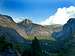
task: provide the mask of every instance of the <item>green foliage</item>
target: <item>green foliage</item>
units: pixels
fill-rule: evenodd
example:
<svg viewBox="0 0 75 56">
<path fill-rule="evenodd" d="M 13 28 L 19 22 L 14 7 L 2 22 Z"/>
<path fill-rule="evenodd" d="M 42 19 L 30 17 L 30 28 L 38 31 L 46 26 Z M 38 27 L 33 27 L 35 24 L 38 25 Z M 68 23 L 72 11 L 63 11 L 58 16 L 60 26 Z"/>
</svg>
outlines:
<svg viewBox="0 0 75 56">
<path fill-rule="evenodd" d="M 14 46 L 14 50 L 15 48 L 21 55 L 24 51 L 24 50 L 29 48 L 31 46 L 26 46 L 20 43 L 16 43 L 12 46 Z"/>
<path fill-rule="evenodd" d="M 1 35 L 0 40 L 0 53 L 8 43 L 3 35 L 2 37 Z"/>
<path fill-rule="evenodd" d="M 53 40 L 53 38 L 49 36 L 43 36 L 37 35 L 39 36 L 36 36 L 38 40 Z M 34 39 L 34 35 L 27 35 L 27 38 L 25 37 L 26 40 L 33 40 Z"/>
</svg>

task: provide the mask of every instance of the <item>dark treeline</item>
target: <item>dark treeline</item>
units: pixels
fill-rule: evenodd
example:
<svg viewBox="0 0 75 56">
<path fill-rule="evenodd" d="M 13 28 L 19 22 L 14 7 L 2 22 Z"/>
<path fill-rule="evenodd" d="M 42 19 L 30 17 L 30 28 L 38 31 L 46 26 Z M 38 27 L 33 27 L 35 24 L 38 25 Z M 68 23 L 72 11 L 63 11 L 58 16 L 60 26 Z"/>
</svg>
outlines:
<svg viewBox="0 0 75 56">
<path fill-rule="evenodd" d="M 63 48 L 60 47 L 58 48 L 57 46 L 59 45 L 59 42 L 57 44 L 54 44 L 55 45 L 55 48 L 54 47 L 51 47 L 50 51 L 52 48 L 54 48 L 54 50 L 51 50 L 54 51 L 54 53 L 53 52 L 52 53 L 51 52 L 47 52 L 47 51 L 43 50 L 43 47 L 41 47 L 40 41 L 37 39 L 37 37 L 34 37 L 34 39 L 32 40 L 32 44 L 30 46 L 25 46 L 18 43 L 13 44 L 9 42 L 6 40 L 6 37 L 2 36 L 0 37 L 0 55 L 2 55 L 2 56 L 66 56 L 67 55 L 71 45 L 71 42 L 70 41 L 66 41 L 63 43 Z M 57 49 L 58 48 L 59 50 L 55 52 L 55 49 Z M 52 44 L 49 44 L 47 46 Z M 46 48 L 45 49 L 49 48 L 49 47 Z M 61 43 L 61 42 L 60 42 Z M 58 44 L 58 45 L 57 44 Z M 56 45 L 57 45 L 57 46 Z M 57 47 L 57 48 L 56 47 Z M 59 49 L 60 48 L 60 49 Z"/>
<path fill-rule="evenodd" d="M 12 43 L 10 43 L 6 40 L 4 36 L 1 36 L 0 39 L 0 55 L 5 56 L 13 56 L 14 53 L 14 56 L 18 56 L 17 51 L 16 53 L 16 49 L 20 55 L 21 56 L 42 56 L 42 50 L 40 46 L 39 39 L 38 41 L 37 37 L 33 37 L 35 38 L 32 40 L 32 43 L 28 49 L 28 47 L 23 49 L 22 51 L 24 52 L 20 53 L 20 48 L 23 48 L 19 46 L 21 45 L 17 44 L 16 45 L 15 47 Z M 8 52 L 7 53 L 7 51 L 8 51 Z M 11 54 L 10 55 L 10 53 L 11 53 Z"/>
</svg>

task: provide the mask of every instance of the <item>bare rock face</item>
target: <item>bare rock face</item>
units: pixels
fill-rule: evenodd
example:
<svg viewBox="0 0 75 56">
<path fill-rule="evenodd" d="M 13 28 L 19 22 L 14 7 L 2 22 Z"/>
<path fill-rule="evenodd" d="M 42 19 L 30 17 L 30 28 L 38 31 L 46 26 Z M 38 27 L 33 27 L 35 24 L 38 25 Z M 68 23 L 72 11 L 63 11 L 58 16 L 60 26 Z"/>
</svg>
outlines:
<svg viewBox="0 0 75 56">
<path fill-rule="evenodd" d="M 31 20 L 27 19 L 23 20 L 22 22 L 19 22 L 23 25 L 27 24 L 25 25 L 29 25 L 33 22 Z"/>
<path fill-rule="evenodd" d="M 17 33 L 19 33 L 22 37 L 27 38 L 30 36 L 35 37 L 33 36 L 37 36 L 39 40 L 40 39 L 50 39 L 52 32 L 57 31 L 60 29 L 60 26 L 56 25 L 44 26 L 33 23 L 32 22 L 31 20 L 27 19 L 23 20 L 22 22 L 16 23 L 13 21 L 12 17 L 5 15 L 0 15 L 0 26 L 4 27 L 11 28 L 17 31 Z"/>
<path fill-rule="evenodd" d="M 22 30 L 23 28 L 26 32 L 28 36 L 37 36 L 39 40 L 40 39 L 44 39 L 43 37 L 45 37 L 46 40 L 46 36 L 47 37 L 51 34 L 47 31 L 46 27 L 33 23 L 30 21 L 26 19 L 26 20 L 19 23 L 18 24 L 19 28 L 20 26 Z M 42 37 L 42 38 L 41 38 L 41 37 Z"/>
<path fill-rule="evenodd" d="M 19 27 L 25 30 L 28 36 L 33 36 L 31 37 L 37 36 L 39 40 L 40 39 L 47 39 L 47 40 L 51 39 L 52 36 L 51 35 L 54 31 L 58 31 L 62 28 L 61 25 L 50 25 L 44 26 L 33 23 L 30 21 L 28 22 L 27 18 L 26 20 L 19 23 L 18 24 Z"/>
<path fill-rule="evenodd" d="M 13 20 L 12 17 L 5 15 L 0 15 L 0 26 L 4 27 L 11 28 L 17 31 L 22 37 L 26 37 L 27 36 L 25 30 L 24 30 L 19 27 L 18 26 Z"/>
<path fill-rule="evenodd" d="M 0 15 L 0 26 L 7 27 L 11 27 L 11 28 L 16 26 L 16 24 L 12 19 L 10 16 L 4 15 Z"/>
</svg>

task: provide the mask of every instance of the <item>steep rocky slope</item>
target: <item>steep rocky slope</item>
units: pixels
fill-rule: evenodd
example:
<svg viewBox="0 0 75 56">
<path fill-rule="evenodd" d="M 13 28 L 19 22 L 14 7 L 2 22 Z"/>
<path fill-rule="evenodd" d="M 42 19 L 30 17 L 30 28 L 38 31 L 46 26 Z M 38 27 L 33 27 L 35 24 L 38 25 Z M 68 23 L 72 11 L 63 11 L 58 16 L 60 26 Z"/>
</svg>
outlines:
<svg viewBox="0 0 75 56">
<path fill-rule="evenodd" d="M 12 17 L 5 15 L 1 15 L 0 13 L 0 26 L 5 27 L 11 28 L 17 31 L 20 35 L 26 39 L 33 39 L 34 36 L 37 36 L 39 40 L 40 39 L 45 39 L 49 40 L 51 38 L 51 34 L 55 31 L 59 31 L 57 30 L 61 29 L 61 25 L 49 25 L 51 26 L 47 25 L 49 26 L 44 26 L 33 23 L 31 20 L 26 19 L 18 23 L 14 22 L 12 18 Z"/>
<path fill-rule="evenodd" d="M 53 37 L 59 42 L 57 43 L 60 47 L 59 43 L 62 45 L 60 46 L 64 46 L 63 47 L 62 51 L 63 49 L 62 55 L 65 56 L 75 56 L 75 18 L 70 18 L 65 25 L 64 25 L 62 30 L 57 32 L 54 32 L 53 35 Z"/>
<path fill-rule="evenodd" d="M 0 15 L 0 26 L 5 27 L 12 28 L 18 32 L 21 36 L 27 36 L 25 30 L 23 30 L 19 27 L 18 26 L 13 20 L 12 17 L 5 15 Z"/>
<path fill-rule="evenodd" d="M 56 37 L 54 38 L 62 40 L 66 39 L 66 38 L 71 36 L 74 35 L 75 31 L 75 18 L 70 18 L 72 19 L 69 19 L 67 23 L 63 25 L 62 30 L 58 31 L 59 32 L 54 32 L 53 35 L 53 37 Z"/>
<path fill-rule="evenodd" d="M 13 29 L 5 27 L 1 27 L 0 25 L 0 38 L 2 36 L 6 38 L 7 41 L 9 41 L 9 43 L 24 43 L 25 41 L 24 37 L 23 39 L 22 37 L 23 36 L 21 36 Z"/>
<path fill-rule="evenodd" d="M 0 26 L 7 27 L 11 27 L 12 28 L 16 26 L 16 24 L 12 19 L 10 16 L 4 15 L 0 15 Z"/>
<path fill-rule="evenodd" d="M 20 27 L 26 31 L 27 35 L 36 36 L 41 37 L 39 38 L 43 37 L 48 37 L 50 34 L 48 30 L 47 31 L 46 27 L 36 24 L 32 23 L 30 20 L 26 19 L 25 20 L 19 23 L 18 22 L 19 27 Z M 42 38 L 42 39 L 43 39 L 44 38 Z"/>
</svg>

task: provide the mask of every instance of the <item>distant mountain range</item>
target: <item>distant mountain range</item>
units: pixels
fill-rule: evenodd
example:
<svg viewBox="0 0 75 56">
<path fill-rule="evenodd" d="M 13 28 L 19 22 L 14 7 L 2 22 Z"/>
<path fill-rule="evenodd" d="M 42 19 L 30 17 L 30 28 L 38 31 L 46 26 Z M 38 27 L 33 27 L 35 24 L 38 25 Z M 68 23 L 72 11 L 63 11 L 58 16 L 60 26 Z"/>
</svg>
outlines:
<svg viewBox="0 0 75 56">
<path fill-rule="evenodd" d="M 38 39 L 45 39 L 49 40 L 51 36 L 51 34 L 55 31 L 57 31 L 61 29 L 63 27 L 60 25 L 49 25 L 45 26 L 39 25 L 37 24 L 32 22 L 31 20 L 27 19 L 26 19 L 21 22 L 17 23 L 13 21 L 12 17 L 11 17 L 7 15 L 0 15 L 0 26 L 13 29 L 17 31 L 18 34 L 19 32 L 19 36 L 20 35 L 26 39 L 33 39 L 34 36 L 37 36 Z"/>
</svg>

